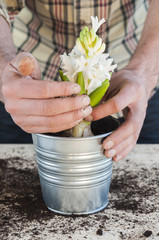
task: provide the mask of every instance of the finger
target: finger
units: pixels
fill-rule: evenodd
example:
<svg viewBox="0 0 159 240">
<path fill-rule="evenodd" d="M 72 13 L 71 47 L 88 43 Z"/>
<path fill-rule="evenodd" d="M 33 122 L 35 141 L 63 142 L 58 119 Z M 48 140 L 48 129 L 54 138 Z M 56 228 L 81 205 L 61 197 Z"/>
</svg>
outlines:
<svg viewBox="0 0 159 240">
<path fill-rule="evenodd" d="M 3 95 L 7 97 L 14 96 L 18 98 L 23 98 L 42 99 L 51 98 L 55 97 L 66 96 L 70 96 L 73 94 L 78 94 L 80 91 L 81 87 L 77 84 L 69 82 L 55 82 L 36 80 L 36 81 L 31 79 L 21 78 L 15 78 L 17 79 L 12 79 L 12 81 L 8 81 L 6 82 L 4 87 L 3 88 Z"/>
<path fill-rule="evenodd" d="M 128 148 L 126 148 L 122 151 L 117 154 L 117 155 L 113 157 L 113 160 L 117 162 L 118 161 L 122 159 L 126 156 L 131 152 L 135 145 L 133 144 L 131 144 L 126 147 Z"/>
<path fill-rule="evenodd" d="M 139 135 L 139 133 L 143 124 L 143 123 L 145 116 L 145 112 L 141 110 L 140 103 L 137 107 L 131 108 L 130 108 L 125 121 L 121 126 L 105 139 L 103 143 L 103 147 L 106 151 L 106 154 L 109 149 L 109 151 L 113 149 L 115 150 L 114 155 L 117 154 L 118 156 L 118 151 L 120 152 L 123 149 L 129 148 L 129 143 L 126 147 L 125 145 L 128 140 L 131 141 L 130 145 L 135 145 Z M 118 150 L 117 147 L 118 149 L 120 145 L 120 149 Z M 113 155 L 113 150 L 112 153 Z"/>
<path fill-rule="evenodd" d="M 12 60 L 10 64 L 23 76 L 30 76 L 35 79 L 40 79 L 41 75 L 40 67 L 37 61 L 33 55 L 27 52 L 21 52 Z"/>
<path fill-rule="evenodd" d="M 103 145 L 104 148 L 107 149 L 111 148 L 116 145 L 118 144 L 122 144 L 123 141 L 127 139 L 130 135 L 134 135 L 133 136 L 135 140 L 137 137 L 136 133 L 137 135 L 138 125 L 137 127 L 133 120 L 134 119 L 129 119 L 131 120 L 126 120 L 125 122 L 121 124 L 119 128 L 116 130 L 104 140 Z M 109 143 L 111 140 L 112 144 L 112 145 Z M 110 145 L 111 147 L 108 146 Z"/>
<path fill-rule="evenodd" d="M 34 128 L 37 126 L 39 126 L 47 128 L 47 131 L 50 132 L 57 132 L 59 128 L 62 130 L 64 130 L 64 126 L 68 126 L 65 128 L 68 129 L 69 125 L 70 124 L 77 121 L 82 119 L 86 116 L 87 116 L 91 113 L 92 109 L 89 105 L 87 108 L 61 114 L 54 116 L 47 117 L 43 116 L 21 116 L 23 117 L 17 116 L 13 117 L 14 122 L 26 131 L 28 132 L 32 132 L 32 128 Z"/>
<path fill-rule="evenodd" d="M 117 159 L 119 160 L 123 158 L 124 157 L 120 154 L 123 152 L 125 152 L 126 149 L 129 149 L 129 146 L 132 146 L 132 149 L 135 145 L 136 141 L 133 136 L 129 136 L 128 138 L 123 141 L 122 140 L 122 144 L 118 144 L 114 146 L 113 147 L 113 148 L 105 150 L 105 156 L 109 158 Z"/>
<path fill-rule="evenodd" d="M 11 101 L 5 103 L 6 110 L 11 114 L 26 115 L 30 115 L 47 116 L 51 116 L 56 115 L 67 112 L 77 110 L 83 108 L 84 108 L 89 105 L 90 101 L 89 97 L 85 95 L 82 95 L 74 97 L 57 98 L 40 100 L 32 99 L 21 99 L 15 102 Z"/>
<path fill-rule="evenodd" d="M 121 111 L 125 108 L 136 99 L 136 91 L 134 94 L 132 90 L 132 95 L 130 95 L 128 91 L 128 87 L 126 86 L 125 86 L 113 97 L 106 101 L 105 103 L 101 104 L 93 109 L 92 115 L 87 118 L 86 120 L 89 121 L 97 120 L 102 118 L 106 116 L 108 116 Z"/>
<path fill-rule="evenodd" d="M 54 131 L 50 131 L 50 127 L 49 129 L 48 126 L 40 126 L 42 125 L 38 126 L 40 125 L 30 126 L 32 127 L 28 128 L 28 130 L 26 129 L 25 131 L 29 133 L 53 133 L 60 132 L 66 130 L 71 129 L 77 125 L 82 119 L 78 120 L 73 122 L 58 126 L 56 126 L 56 130 Z"/>
</svg>

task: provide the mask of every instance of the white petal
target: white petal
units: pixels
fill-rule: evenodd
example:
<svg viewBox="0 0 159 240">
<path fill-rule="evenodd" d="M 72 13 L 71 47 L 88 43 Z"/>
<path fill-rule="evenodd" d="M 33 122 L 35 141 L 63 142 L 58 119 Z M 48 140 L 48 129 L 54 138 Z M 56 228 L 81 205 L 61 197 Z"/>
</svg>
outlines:
<svg viewBox="0 0 159 240">
<path fill-rule="evenodd" d="M 90 58 L 93 57 L 94 52 L 92 48 L 90 48 L 88 54 L 88 55 Z"/>
<path fill-rule="evenodd" d="M 105 51 L 105 47 L 106 47 L 105 43 L 102 43 L 101 47 L 97 50 L 95 54 L 97 55 L 101 54 Z"/>
<path fill-rule="evenodd" d="M 98 38 L 97 42 L 93 49 L 94 53 L 95 52 L 100 48 L 102 43 L 102 39 L 100 38 Z"/>
<path fill-rule="evenodd" d="M 80 40 L 77 39 L 76 44 L 77 47 L 79 51 L 83 54 L 85 54 L 85 50 L 82 45 L 80 41 Z"/>
<path fill-rule="evenodd" d="M 98 17 L 97 16 L 95 17 L 91 16 L 92 24 L 92 28 L 95 32 L 96 33 L 99 28 L 105 21 L 104 17 L 103 19 L 101 19 L 98 23 Z"/>
<path fill-rule="evenodd" d="M 117 66 L 117 64 L 113 64 L 115 65 L 111 65 L 109 68 L 109 71 L 112 71 L 112 73 Z"/>
<path fill-rule="evenodd" d="M 100 86 L 101 86 L 101 81 L 99 79 L 93 78 L 95 79 L 92 79 L 87 89 L 88 91 L 88 95 L 92 92 L 97 88 Z"/>
</svg>

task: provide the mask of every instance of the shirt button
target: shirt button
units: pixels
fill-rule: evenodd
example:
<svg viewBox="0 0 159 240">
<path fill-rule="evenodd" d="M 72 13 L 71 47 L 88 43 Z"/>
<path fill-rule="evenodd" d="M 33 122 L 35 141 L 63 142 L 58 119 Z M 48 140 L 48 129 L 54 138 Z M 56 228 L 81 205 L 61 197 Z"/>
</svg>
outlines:
<svg viewBox="0 0 159 240">
<path fill-rule="evenodd" d="M 81 27 L 82 26 L 86 24 L 84 20 L 81 19 L 80 22 Z"/>
</svg>

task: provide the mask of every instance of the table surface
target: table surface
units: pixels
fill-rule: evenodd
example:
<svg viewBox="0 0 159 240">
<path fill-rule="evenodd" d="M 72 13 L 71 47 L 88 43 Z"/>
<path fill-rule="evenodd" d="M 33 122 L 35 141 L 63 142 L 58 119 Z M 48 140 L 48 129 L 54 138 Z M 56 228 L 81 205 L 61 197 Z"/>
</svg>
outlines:
<svg viewBox="0 0 159 240">
<path fill-rule="evenodd" d="M 35 158 L 34 150 L 32 145 L 8 145 L 2 144 L 0 147 L 0 208 L 0 239 L 5 240 L 63 240 L 67 239 L 80 240 L 92 240 L 96 239 L 107 240 L 117 240 L 124 239 L 129 240 L 155 239 L 159 240 L 159 145 L 137 145 L 131 153 L 123 160 L 117 163 L 114 163 L 112 179 L 109 197 L 109 205 L 102 211 L 95 214 L 83 216 L 62 216 L 54 213 L 47 209 L 42 199 L 40 186 Z"/>
</svg>

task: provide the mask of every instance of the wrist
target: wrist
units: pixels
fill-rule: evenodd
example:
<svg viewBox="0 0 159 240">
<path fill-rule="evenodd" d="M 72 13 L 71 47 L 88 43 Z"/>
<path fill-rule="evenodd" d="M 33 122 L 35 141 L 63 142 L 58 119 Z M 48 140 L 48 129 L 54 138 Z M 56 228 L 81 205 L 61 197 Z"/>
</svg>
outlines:
<svg viewBox="0 0 159 240">
<path fill-rule="evenodd" d="M 146 89 L 148 99 L 149 98 L 150 98 L 152 92 L 155 87 L 156 87 L 159 75 L 157 66 L 154 70 L 151 66 L 154 64 L 152 62 L 151 64 L 145 61 L 138 60 L 136 60 L 132 58 L 129 63 L 125 68 L 127 70 L 133 71 L 133 74 L 137 77 L 135 78 L 139 80 L 138 81 L 144 84 Z M 150 64 L 150 68 L 149 66 Z"/>
</svg>

